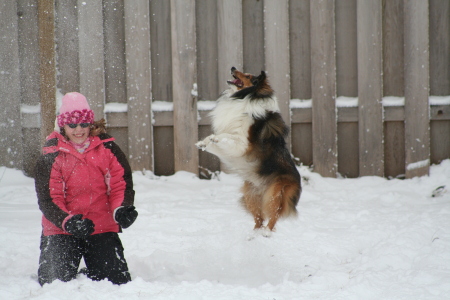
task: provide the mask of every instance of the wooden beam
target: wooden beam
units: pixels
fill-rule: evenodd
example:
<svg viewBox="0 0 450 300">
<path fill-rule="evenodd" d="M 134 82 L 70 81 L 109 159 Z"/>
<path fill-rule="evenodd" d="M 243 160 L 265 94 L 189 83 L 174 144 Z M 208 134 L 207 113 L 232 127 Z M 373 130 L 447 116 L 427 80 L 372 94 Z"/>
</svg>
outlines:
<svg viewBox="0 0 450 300">
<path fill-rule="evenodd" d="M 136 0 L 134 1 L 125 1 L 124 4 L 126 63 L 127 87 L 127 104 L 128 108 L 127 112 L 128 120 L 128 144 L 129 160 L 132 170 L 141 170 L 145 169 L 154 171 L 153 144 L 153 133 L 151 103 L 152 99 L 150 45 L 150 19 L 149 2 L 146 0 Z"/>
<path fill-rule="evenodd" d="M 242 21 L 242 0 L 218 0 L 217 4 L 218 30 L 217 34 L 218 40 L 218 83 L 219 93 L 228 88 L 226 81 L 231 79 L 231 67 L 235 67 L 241 71 L 245 71 L 243 68 L 243 44 Z"/>
<path fill-rule="evenodd" d="M 264 22 L 264 7 L 265 1 L 253 0 L 242 0 L 242 27 L 243 49 L 243 70 L 248 73 L 255 74 L 259 74 L 261 71 L 266 69 L 265 60 L 265 54 L 262 50 L 264 47 L 264 33 L 265 29 Z"/>
<path fill-rule="evenodd" d="M 22 104 L 31 105 L 38 105 L 40 102 L 40 97 L 35 96 L 40 94 L 40 61 L 39 38 L 39 26 L 35 26 L 38 24 L 38 9 L 37 0 L 28 1 L 17 1 L 17 9 L 19 33 L 18 40 L 19 44 L 20 80 Z"/>
<path fill-rule="evenodd" d="M 312 85 L 312 115 L 313 145 L 313 158 L 314 170 L 323 176 L 330 177 L 335 177 L 337 172 L 337 143 L 336 77 L 335 38 L 334 0 L 326 0 L 324 1 L 311 1 L 311 53 Z"/>
<path fill-rule="evenodd" d="M 175 171 L 182 170 L 198 174 L 199 158 L 198 150 L 195 145 L 198 140 L 197 111 L 197 97 L 192 91 L 196 82 L 196 68 L 197 64 L 196 57 L 195 0 L 171 0 L 171 24 L 172 46 L 172 67 L 173 89 L 174 121 L 174 155 Z"/>
<path fill-rule="evenodd" d="M 197 57 L 202 58 L 197 61 L 197 73 L 198 79 L 197 83 L 198 87 L 198 100 L 213 100 L 217 99 L 219 94 L 218 83 L 218 77 L 217 62 L 218 56 L 217 33 L 217 2 L 208 0 L 196 0 L 196 16 L 203 16 L 200 18 L 196 18 L 196 26 L 197 30 L 196 34 L 197 40 Z M 204 138 L 201 135 L 200 138 Z"/>
<path fill-rule="evenodd" d="M 335 1 L 336 29 L 335 27 L 336 38 L 336 75 L 337 79 L 336 94 L 339 96 L 354 97 L 358 97 L 358 26 L 357 0 L 339 0 Z M 354 157 L 358 160 L 358 154 Z"/>
<path fill-rule="evenodd" d="M 403 0 L 390 0 L 388 1 L 383 1 L 383 22 L 382 26 L 383 34 L 382 33 L 383 41 L 383 95 L 388 96 L 404 97 L 404 57 L 403 53 L 404 49 L 404 23 Z"/>
<path fill-rule="evenodd" d="M 359 128 L 359 176 L 384 176 L 383 118 L 382 93 L 382 27 L 382 5 L 381 0 L 366 1 L 364 0 L 358 0 L 357 5 L 357 30 L 358 52 L 358 76 L 359 120 L 358 124 Z"/>
<path fill-rule="evenodd" d="M 310 0 L 297 0 L 289 2 L 290 44 L 290 56 L 291 66 L 290 75 L 291 83 L 290 87 L 291 91 L 291 98 L 300 99 L 311 99 L 311 58 L 310 11 Z"/>
<path fill-rule="evenodd" d="M 88 1 L 82 0 L 78 0 L 78 17 L 79 39 L 79 56 L 80 78 L 80 92 L 85 95 L 95 115 L 95 119 L 98 120 L 104 117 L 105 93 L 104 55 L 104 46 L 102 0 L 92 0 Z"/>
<path fill-rule="evenodd" d="M 127 22 L 127 17 L 125 17 L 124 6 L 131 4 L 125 2 L 132 2 L 131 5 L 136 6 L 140 6 L 139 1 L 103 0 L 103 9 L 104 23 L 103 27 L 104 41 L 104 56 L 105 90 L 105 102 L 126 103 L 127 95 L 126 53 L 125 48 L 125 22 Z M 145 11 L 140 11 L 138 15 L 145 18 L 142 23 L 148 23 L 149 14 L 149 10 Z M 149 29 L 147 24 L 146 28 Z"/>
<path fill-rule="evenodd" d="M 430 159 L 429 102 L 429 18 L 428 1 L 416 0 L 404 0 L 404 23 L 405 87 L 405 125 L 406 177 L 410 178 L 429 174 Z"/>
<path fill-rule="evenodd" d="M 55 48 L 54 44 L 55 38 L 54 5 L 54 0 L 49 0 L 47 1 L 38 1 L 38 16 L 39 38 L 40 62 L 40 87 L 41 109 L 41 141 L 44 143 L 47 136 L 53 131 L 56 113 L 56 77 L 55 54 Z"/>
<path fill-rule="evenodd" d="M 171 24 L 170 26 L 171 16 L 170 1 L 149 1 L 151 15 L 150 18 L 150 35 L 152 48 L 151 50 L 152 72 L 152 96 L 154 100 L 165 101 L 172 101 L 172 76 L 171 37 Z"/>
<path fill-rule="evenodd" d="M 429 32 L 430 60 L 430 94 L 436 96 L 442 95 L 443 96 L 450 95 L 450 1 L 434 0 L 429 1 L 430 28 Z"/>
<path fill-rule="evenodd" d="M 80 70 L 79 50 L 79 46 L 78 27 L 78 15 L 77 0 L 67 0 L 65 1 L 55 1 L 55 28 L 56 48 L 57 54 L 56 56 L 58 73 L 57 78 L 57 84 L 58 88 L 63 95 L 69 92 L 80 92 L 80 78 L 79 74 Z"/>
<path fill-rule="evenodd" d="M 275 92 L 283 119 L 289 128 L 291 124 L 290 106 L 290 63 L 289 40 L 289 0 L 270 0 L 264 2 L 264 25 L 265 29 L 264 34 L 266 43 L 264 48 L 265 50 L 265 61 L 267 74 L 271 85 Z M 291 138 L 289 134 L 287 141 L 288 149 L 291 149 Z"/>
<path fill-rule="evenodd" d="M 16 1 L 4 0 L 0 0 L 0 64 L 1 68 L 0 77 L 0 92 L 2 96 L 0 99 L 0 103 L 2 107 L 0 111 L 0 165 L 6 166 L 12 168 L 22 169 L 23 159 L 23 152 L 22 133 L 20 107 L 21 106 L 20 95 L 19 60 L 18 26 L 17 15 L 17 6 Z"/>
</svg>

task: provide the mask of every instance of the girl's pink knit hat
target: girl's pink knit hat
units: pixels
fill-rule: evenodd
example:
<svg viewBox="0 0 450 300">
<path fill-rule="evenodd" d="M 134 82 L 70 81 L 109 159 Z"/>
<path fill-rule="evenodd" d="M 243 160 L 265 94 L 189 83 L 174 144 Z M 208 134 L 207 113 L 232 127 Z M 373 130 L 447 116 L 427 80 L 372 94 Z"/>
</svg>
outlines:
<svg viewBox="0 0 450 300">
<path fill-rule="evenodd" d="M 57 123 L 60 128 L 67 124 L 73 124 L 88 123 L 92 124 L 94 121 L 94 112 L 90 108 L 85 96 L 77 92 L 71 92 L 64 95 L 62 99 L 62 104 L 59 111 L 61 113 L 57 117 Z"/>
</svg>

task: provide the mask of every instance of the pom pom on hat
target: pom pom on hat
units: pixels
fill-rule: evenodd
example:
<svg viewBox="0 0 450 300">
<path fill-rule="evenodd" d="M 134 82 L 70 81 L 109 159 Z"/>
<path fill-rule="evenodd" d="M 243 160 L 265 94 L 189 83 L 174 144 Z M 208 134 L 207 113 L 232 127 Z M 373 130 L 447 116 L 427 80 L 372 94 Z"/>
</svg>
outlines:
<svg viewBox="0 0 450 300">
<path fill-rule="evenodd" d="M 57 117 L 57 123 L 60 128 L 67 124 L 73 124 L 88 123 L 92 124 L 94 121 L 94 114 L 89 105 L 87 101 L 85 96 L 79 93 L 75 92 L 71 92 L 64 95 L 62 99 L 62 104 L 59 111 L 60 113 Z"/>
</svg>

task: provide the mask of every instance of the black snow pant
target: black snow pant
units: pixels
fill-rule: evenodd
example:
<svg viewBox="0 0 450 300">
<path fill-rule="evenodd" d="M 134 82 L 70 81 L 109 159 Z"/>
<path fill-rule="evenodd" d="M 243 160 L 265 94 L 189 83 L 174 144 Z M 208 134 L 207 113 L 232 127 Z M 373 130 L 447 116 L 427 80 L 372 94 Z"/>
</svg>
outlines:
<svg viewBox="0 0 450 300">
<path fill-rule="evenodd" d="M 40 284 L 50 283 L 57 279 L 65 282 L 74 279 L 77 275 L 80 262 L 83 256 L 86 266 L 86 275 L 93 280 L 99 281 L 106 278 L 114 284 L 123 284 L 132 280 L 128 271 L 128 267 L 124 255 L 123 246 L 117 233 L 108 232 L 99 234 L 92 235 L 86 238 L 77 238 L 71 235 L 63 235 L 61 234 L 41 237 L 41 243 L 40 247 L 41 251 L 39 263 L 38 278 Z"/>
</svg>

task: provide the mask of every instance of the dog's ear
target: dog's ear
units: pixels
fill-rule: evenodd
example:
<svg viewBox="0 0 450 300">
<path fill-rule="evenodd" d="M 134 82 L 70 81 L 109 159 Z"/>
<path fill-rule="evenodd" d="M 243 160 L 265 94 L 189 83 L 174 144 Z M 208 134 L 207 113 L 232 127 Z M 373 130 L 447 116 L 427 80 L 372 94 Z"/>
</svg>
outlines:
<svg viewBox="0 0 450 300">
<path fill-rule="evenodd" d="M 266 78 L 267 77 L 265 71 L 261 71 L 261 73 L 258 77 L 259 82 L 260 81 L 264 81 Z"/>
<path fill-rule="evenodd" d="M 265 81 L 266 79 L 266 73 L 263 71 L 261 71 L 261 74 L 259 76 L 255 77 L 253 77 L 251 81 L 254 86 L 258 85 L 258 83 L 261 83 Z"/>
</svg>

